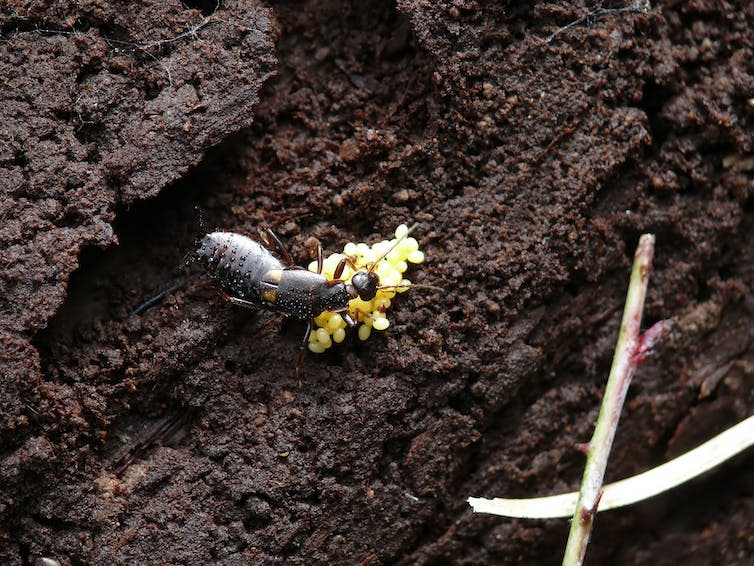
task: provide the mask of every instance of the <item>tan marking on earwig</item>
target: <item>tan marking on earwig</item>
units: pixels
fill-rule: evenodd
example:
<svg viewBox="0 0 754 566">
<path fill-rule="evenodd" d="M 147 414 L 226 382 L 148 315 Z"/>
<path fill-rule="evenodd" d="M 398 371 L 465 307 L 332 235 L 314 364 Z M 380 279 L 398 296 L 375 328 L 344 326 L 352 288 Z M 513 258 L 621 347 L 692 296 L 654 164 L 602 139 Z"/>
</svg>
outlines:
<svg viewBox="0 0 754 566">
<path fill-rule="evenodd" d="M 278 290 L 274 289 L 263 290 L 263 296 L 264 300 L 270 303 L 275 303 L 277 300 L 277 291 Z"/>
<path fill-rule="evenodd" d="M 282 270 L 270 270 L 263 276 L 262 280 L 267 283 L 271 283 L 277 285 L 279 284 L 282 278 L 283 272 Z"/>
</svg>

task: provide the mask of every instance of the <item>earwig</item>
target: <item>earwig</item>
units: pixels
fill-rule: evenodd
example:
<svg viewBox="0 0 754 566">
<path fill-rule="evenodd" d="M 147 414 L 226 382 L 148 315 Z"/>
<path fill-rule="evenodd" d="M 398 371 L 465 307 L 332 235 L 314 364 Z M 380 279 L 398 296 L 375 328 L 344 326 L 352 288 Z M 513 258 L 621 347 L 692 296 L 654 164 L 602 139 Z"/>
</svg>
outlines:
<svg viewBox="0 0 754 566">
<path fill-rule="evenodd" d="M 316 273 L 293 264 L 290 254 L 270 228 L 258 231 L 263 244 L 243 235 L 229 232 L 212 232 L 201 238 L 187 261 L 198 261 L 218 284 L 220 297 L 234 304 L 249 308 L 261 307 L 308 322 L 296 365 L 295 375 L 299 379 L 305 348 L 314 323 L 313 319 L 325 311 L 338 312 L 350 327 L 357 326 L 348 313 L 349 301 L 358 297 L 366 301 L 373 299 L 379 289 L 403 287 L 401 285 L 382 287 L 375 268 L 411 230 L 404 235 L 365 271 L 357 271 L 348 282 L 340 278 L 346 266 L 354 263 L 348 258 L 344 258 L 336 267 L 333 280 L 322 275 L 323 263 L 322 248 L 317 241 L 315 253 L 318 268 Z"/>
</svg>

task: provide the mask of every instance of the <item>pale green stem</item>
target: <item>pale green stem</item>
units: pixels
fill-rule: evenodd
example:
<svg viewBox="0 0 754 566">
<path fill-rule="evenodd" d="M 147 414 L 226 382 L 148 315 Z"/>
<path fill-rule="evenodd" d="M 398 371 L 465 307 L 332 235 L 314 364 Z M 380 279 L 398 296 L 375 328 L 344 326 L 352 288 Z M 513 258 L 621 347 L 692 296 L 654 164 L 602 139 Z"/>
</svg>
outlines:
<svg viewBox="0 0 754 566">
<path fill-rule="evenodd" d="M 599 512 L 626 506 L 649 498 L 674 488 L 683 483 L 710 471 L 717 466 L 754 445 L 754 414 L 746 419 L 701 445 L 666 463 L 635 476 L 604 486 L 598 508 Z M 508 517 L 535 519 L 572 517 L 579 495 L 578 491 L 564 494 L 543 497 L 520 499 L 495 498 L 491 499 L 469 497 L 468 501 L 475 513 L 486 513 Z"/>
<path fill-rule="evenodd" d="M 646 234 L 640 238 L 635 255 L 620 331 L 610 372 L 595 430 L 588 447 L 586 463 L 581 485 L 579 498 L 573 517 L 562 566 L 580 566 L 583 562 L 594 518 L 600 498 L 605 470 L 621 411 L 636 363 L 640 342 L 640 325 L 654 249 L 654 235 Z"/>
</svg>

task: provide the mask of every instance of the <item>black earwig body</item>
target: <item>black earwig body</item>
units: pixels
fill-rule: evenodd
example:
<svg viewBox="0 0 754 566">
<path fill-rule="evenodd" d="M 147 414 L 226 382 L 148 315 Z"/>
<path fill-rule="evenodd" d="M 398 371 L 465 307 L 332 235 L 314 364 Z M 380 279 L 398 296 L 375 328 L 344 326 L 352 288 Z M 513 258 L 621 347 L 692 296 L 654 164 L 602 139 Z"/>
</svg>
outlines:
<svg viewBox="0 0 754 566">
<path fill-rule="evenodd" d="M 350 327 L 356 325 L 348 313 L 349 301 L 357 297 L 368 302 L 375 297 L 380 286 L 379 277 L 374 271 L 375 266 L 386 256 L 389 250 L 366 271 L 357 271 L 348 283 L 340 278 L 347 264 L 354 266 L 350 259 L 343 259 L 334 272 L 334 280 L 322 275 L 323 260 L 321 246 L 317 245 L 316 255 L 318 268 L 317 273 L 294 265 L 287 250 L 273 232 L 268 229 L 259 231 L 264 245 L 240 234 L 225 232 L 215 232 L 207 234 L 198 241 L 196 249 L 190 256 L 189 261 L 198 261 L 218 284 L 220 295 L 231 303 L 247 307 L 263 307 L 290 316 L 308 321 L 308 326 L 301 348 L 296 367 L 296 376 L 300 376 L 300 367 L 314 318 L 326 311 L 339 312 Z M 286 263 L 277 258 L 270 250 L 277 252 Z"/>
<path fill-rule="evenodd" d="M 258 305 L 297 318 L 307 320 L 315 317 L 325 311 L 345 311 L 348 307 L 348 302 L 357 295 L 352 286 L 340 281 L 330 281 L 324 276 L 296 266 L 286 266 L 263 245 L 243 235 L 227 232 L 215 232 L 206 235 L 200 240 L 194 253 L 194 258 L 200 262 L 211 277 L 218 283 L 223 294 L 232 302 L 246 306 Z"/>
</svg>

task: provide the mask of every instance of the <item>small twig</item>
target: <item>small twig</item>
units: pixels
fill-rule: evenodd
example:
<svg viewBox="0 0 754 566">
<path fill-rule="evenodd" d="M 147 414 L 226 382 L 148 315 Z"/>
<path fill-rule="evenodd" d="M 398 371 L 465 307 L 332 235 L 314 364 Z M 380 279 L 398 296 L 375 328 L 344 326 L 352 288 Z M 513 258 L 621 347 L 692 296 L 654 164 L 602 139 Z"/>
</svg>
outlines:
<svg viewBox="0 0 754 566">
<path fill-rule="evenodd" d="M 141 52 L 157 63 L 161 65 L 167 76 L 169 87 L 173 86 L 171 70 L 171 62 L 163 63 L 161 58 L 151 52 L 154 47 L 159 50 L 165 45 L 169 45 L 188 37 L 196 41 L 200 40 L 198 33 L 203 28 L 216 21 L 225 21 L 217 19 L 216 14 L 220 7 L 220 0 L 218 0 L 212 13 L 206 16 L 198 23 L 190 27 L 184 32 L 170 38 L 154 40 L 140 44 L 101 36 L 111 49 L 117 50 L 121 48 L 126 48 Z M 35 32 L 41 34 L 61 35 L 78 37 L 83 33 L 78 30 L 49 29 L 36 26 Z M 22 21 L 29 21 L 28 12 L 26 17 L 17 17 Z M 1 33 L 0 39 L 4 39 Z"/>
<path fill-rule="evenodd" d="M 754 445 L 754 414 L 748 418 L 694 449 L 664 464 L 632 477 L 605 486 L 598 507 L 598 512 L 614 509 L 648 499 L 678 486 L 709 471 L 729 459 Z M 538 519 L 571 517 L 573 514 L 579 495 L 578 491 L 546 497 L 521 499 L 486 498 L 468 498 L 474 512 L 491 514 L 508 517 Z"/>
<path fill-rule="evenodd" d="M 168 295 L 185 287 L 187 283 L 186 281 L 181 281 L 168 288 L 161 291 L 135 308 L 129 315 L 129 317 L 139 315 L 160 302 Z"/>
<path fill-rule="evenodd" d="M 554 137 L 540 154 L 535 158 L 534 163 L 540 162 L 558 142 L 564 138 L 573 134 L 580 124 L 581 120 L 577 118 L 572 121 L 573 122 L 557 134 Z"/>
<path fill-rule="evenodd" d="M 631 5 L 621 8 L 603 8 L 600 1 L 599 5 L 591 9 L 584 15 L 558 29 L 544 40 L 549 44 L 558 35 L 590 19 L 596 20 L 604 16 L 625 13 L 647 13 L 651 8 L 649 0 L 635 0 Z"/>
</svg>

